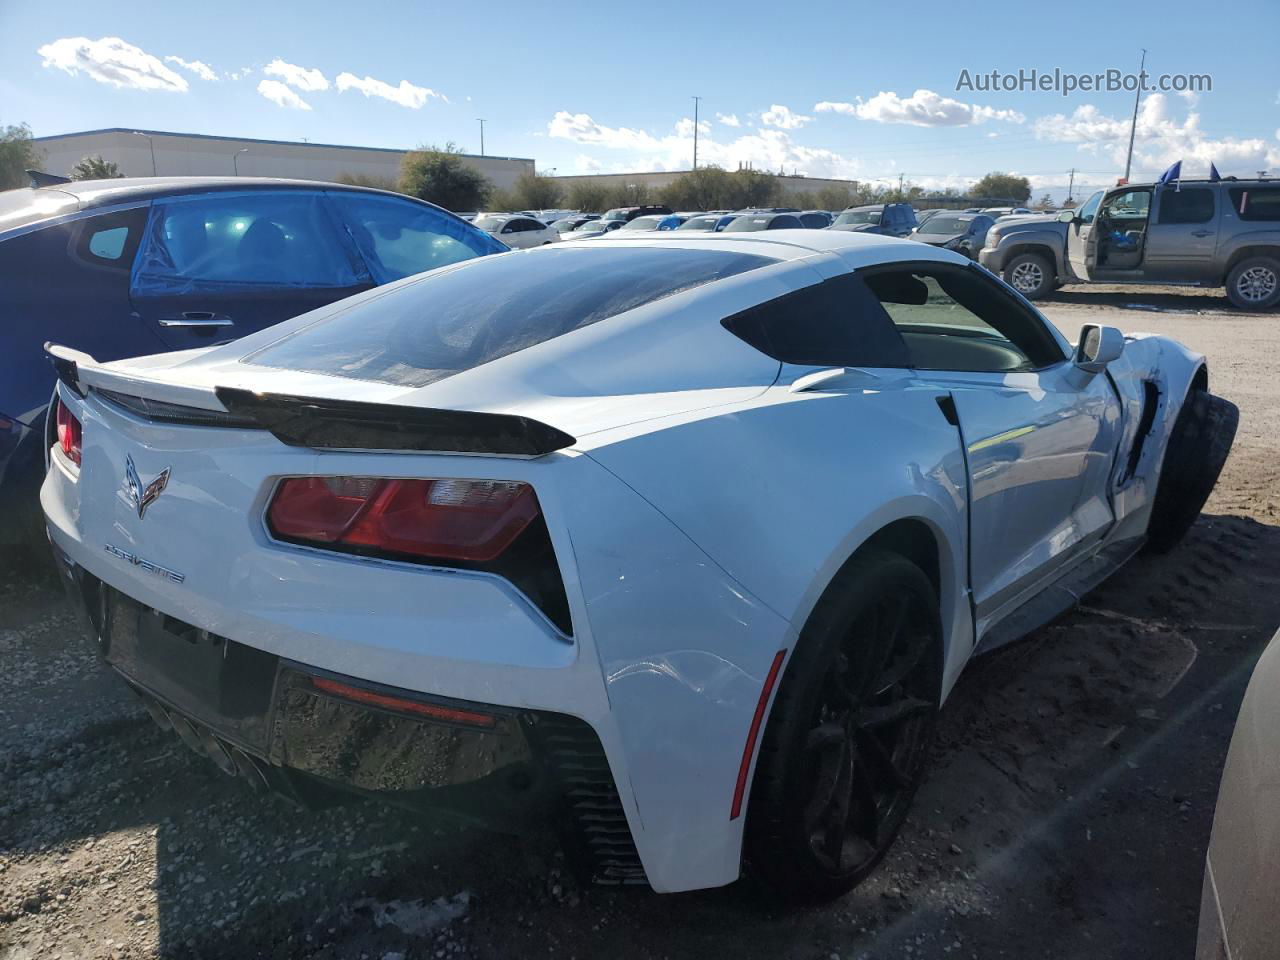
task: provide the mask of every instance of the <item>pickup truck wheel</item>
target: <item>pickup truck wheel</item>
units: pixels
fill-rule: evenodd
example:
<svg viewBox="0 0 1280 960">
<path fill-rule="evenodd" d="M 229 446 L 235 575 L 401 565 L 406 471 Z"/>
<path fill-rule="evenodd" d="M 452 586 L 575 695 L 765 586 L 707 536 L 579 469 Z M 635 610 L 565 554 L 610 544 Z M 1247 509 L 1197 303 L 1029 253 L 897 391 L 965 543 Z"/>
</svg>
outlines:
<svg viewBox="0 0 1280 960">
<path fill-rule="evenodd" d="M 924 773 L 937 718 L 941 687 L 942 647 L 937 594 L 926 574 L 899 554 L 873 550 L 854 558 L 836 575 L 802 632 L 782 680 L 759 751 L 744 840 L 748 872 L 774 894 L 792 902 L 819 902 L 845 894 L 873 870 L 893 843 Z"/>
<path fill-rule="evenodd" d="M 1029 300 L 1035 300 L 1047 295 L 1054 289 L 1056 279 L 1055 270 L 1047 258 L 1040 254 L 1026 253 L 1014 257 L 1006 266 L 1003 272 L 1003 280 Z"/>
<path fill-rule="evenodd" d="M 1148 528 L 1147 548 L 1158 553 L 1167 552 L 1179 543 L 1193 524 L 1214 487 L 1230 451 L 1239 421 L 1239 409 L 1229 401 L 1198 389 L 1193 389 L 1186 398 L 1171 433 L 1156 491 Z"/>
<path fill-rule="evenodd" d="M 1226 290 L 1232 304 L 1241 309 L 1260 310 L 1271 308 L 1280 303 L 1280 261 L 1267 257 L 1250 257 L 1235 265 L 1227 275 Z"/>
</svg>

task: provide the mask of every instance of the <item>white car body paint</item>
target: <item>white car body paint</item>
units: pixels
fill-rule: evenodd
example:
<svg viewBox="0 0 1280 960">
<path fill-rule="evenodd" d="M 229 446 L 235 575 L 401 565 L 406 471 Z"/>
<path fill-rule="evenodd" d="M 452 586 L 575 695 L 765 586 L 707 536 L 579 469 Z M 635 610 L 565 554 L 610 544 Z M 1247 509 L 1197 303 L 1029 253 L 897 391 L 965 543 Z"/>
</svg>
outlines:
<svg viewBox="0 0 1280 960">
<path fill-rule="evenodd" d="M 247 364 L 240 358 L 339 311 L 376 308 L 376 301 L 423 280 L 416 276 L 323 308 L 223 347 L 103 364 L 80 361 L 79 383 L 219 411 L 214 386 L 436 408 L 515 413 L 539 419 L 578 438 L 571 448 L 537 458 L 325 450 L 286 446 L 264 431 L 159 425 L 60 386 L 60 397 L 83 423 L 83 461 L 78 472 L 56 450 L 41 494 L 51 537 L 57 547 L 96 577 L 149 606 L 252 647 L 351 677 L 463 700 L 560 712 L 584 719 L 600 736 L 649 882 L 660 892 L 729 884 L 740 875 L 744 817 L 730 819 L 730 802 L 751 719 L 773 656 L 792 649 L 814 606 L 839 568 L 866 539 L 896 520 L 923 523 L 936 539 L 947 693 L 982 637 L 1021 605 L 1117 543 L 1143 535 L 1169 431 L 1202 359 L 1163 337 L 1133 338 L 1105 375 L 1086 376 L 1070 361 L 1070 346 L 1048 323 L 1064 361 L 1036 374 L 944 374 L 906 369 L 830 369 L 779 364 L 725 331 L 721 318 L 847 271 L 894 261 L 969 263 L 958 254 L 908 241 L 847 232 L 800 230 L 740 235 L 673 233 L 610 242 L 764 253 L 779 262 L 671 296 L 417 389 Z M 522 479 L 537 489 L 567 593 L 575 634 L 567 638 L 508 582 L 493 575 L 353 557 L 272 541 L 263 519 L 268 499 L 281 476 L 340 475 Z M 1158 383 L 1161 401 L 1136 471 L 1123 477 L 1145 381 Z M 122 483 L 130 455 L 144 483 L 169 467 L 168 487 L 140 521 Z M 106 544 L 184 575 L 181 585 L 121 560 Z M 965 442 L 937 402 L 954 397 Z M 592 256 L 590 243 L 555 254 Z"/>
</svg>

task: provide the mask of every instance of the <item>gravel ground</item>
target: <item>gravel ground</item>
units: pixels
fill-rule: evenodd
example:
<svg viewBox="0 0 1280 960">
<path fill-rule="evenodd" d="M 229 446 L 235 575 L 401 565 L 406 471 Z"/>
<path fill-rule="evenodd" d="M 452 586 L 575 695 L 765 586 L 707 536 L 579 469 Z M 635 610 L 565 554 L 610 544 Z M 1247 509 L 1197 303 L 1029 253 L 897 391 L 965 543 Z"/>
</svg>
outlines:
<svg viewBox="0 0 1280 960">
<path fill-rule="evenodd" d="M 1209 356 L 1212 387 L 1241 406 L 1242 426 L 1223 479 L 1188 540 L 1170 556 L 1138 558 L 1073 611 L 1021 643 L 969 665 L 944 712 L 934 764 L 902 837 L 876 876 L 843 900 L 822 909 L 780 911 L 749 885 L 673 897 L 581 886 L 550 836 L 512 838 L 364 804 L 309 813 L 252 792 L 159 731 L 74 634 L 55 586 L 23 566 L 13 565 L 0 592 L 0 958 L 196 957 L 435 958 L 732 956 L 746 958 L 1191 958 L 1203 860 L 1222 761 L 1249 671 L 1280 620 L 1280 386 L 1280 317 L 1233 314 L 1219 292 L 1065 288 L 1045 310 L 1070 335 L 1087 320 L 1173 335 Z"/>
</svg>

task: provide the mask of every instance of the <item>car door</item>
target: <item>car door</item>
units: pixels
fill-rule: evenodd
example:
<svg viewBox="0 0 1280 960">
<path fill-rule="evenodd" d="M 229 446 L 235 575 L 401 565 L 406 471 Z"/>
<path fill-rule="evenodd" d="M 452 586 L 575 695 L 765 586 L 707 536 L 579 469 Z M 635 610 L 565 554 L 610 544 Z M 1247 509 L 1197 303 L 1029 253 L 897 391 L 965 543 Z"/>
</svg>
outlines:
<svg viewBox="0 0 1280 960">
<path fill-rule="evenodd" d="M 1148 230 L 1142 268 L 1147 278 L 1183 282 L 1193 282 L 1207 279 L 1217 242 L 1220 211 L 1216 198 L 1217 191 L 1212 186 L 1183 186 L 1165 186 L 1158 190 Z"/>
<path fill-rule="evenodd" d="M 340 230 L 321 191 L 287 190 L 245 190 L 179 196 L 154 201 L 132 278 L 130 296 L 133 309 L 170 349 L 185 349 L 225 342 L 374 286 L 373 279 L 345 231 Z"/>
<path fill-rule="evenodd" d="M 81 216 L 29 230 L 0 241 L 0 418 L 16 418 L 28 426 L 38 423 L 49 400 L 55 377 L 43 354 L 43 343 L 53 341 L 107 361 L 163 351 L 164 344 L 155 331 L 133 315 L 129 297 L 130 272 L 147 219 L 148 205 L 144 202 Z"/>
<path fill-rule="evenodd" d="M 1042 317 L 982 270 L 951 265 L 913 264 L 866 270 L 863 275 L 902 335 L 919 378 L 951 393 L 963 439 L 968 474 L 971 558 L 970 577 L 978 637 L 1098 544 L 1114 520 L 1107 486 L 1121 421 L 1119 402 L 1106 376 L 1083 375 Z"/>
<path fill-rule="evenodd" d="M 1073 220 L 1066 224 L 1066 254 L 1073 273 L 1081 279 L 1089 279 L 1089 268 L 1087 258 L 1087 250 L 1098 208 L 1104 195 L 1105 191 L 1097 191 L 1077 209 Z"/>
</svg>

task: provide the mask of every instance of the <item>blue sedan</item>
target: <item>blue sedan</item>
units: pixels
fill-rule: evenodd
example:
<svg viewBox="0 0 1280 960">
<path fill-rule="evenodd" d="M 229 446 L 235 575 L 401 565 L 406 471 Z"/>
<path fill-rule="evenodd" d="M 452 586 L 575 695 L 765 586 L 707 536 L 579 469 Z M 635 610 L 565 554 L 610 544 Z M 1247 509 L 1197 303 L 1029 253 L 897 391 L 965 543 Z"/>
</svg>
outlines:
<svg viewBox="0 0 1280 960">
<path fill-rule="evenodd" d="M 45 412 L 55 381 L 41 346 L 51 340 L 108 360 L 221 344 L 339 299 L 435 267 L 506 250 L 504 245 L 444 209 L 400 195 L 337 184 L 245 178 L 179 178 L 77 182 L 0 193 L 0 545 L 41 539 L 37 494 L 47 445 Z"/>
</svg>

